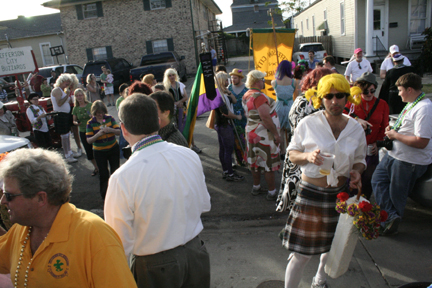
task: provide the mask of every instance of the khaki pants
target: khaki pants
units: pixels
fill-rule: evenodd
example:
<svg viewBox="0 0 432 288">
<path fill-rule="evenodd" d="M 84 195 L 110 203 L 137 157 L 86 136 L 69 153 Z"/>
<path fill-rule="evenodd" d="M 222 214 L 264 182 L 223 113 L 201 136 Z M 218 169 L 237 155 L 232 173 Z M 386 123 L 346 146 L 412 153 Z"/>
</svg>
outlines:
<svg viewBox="0 0 432 288">
<path fill-rule="evenodd" d="M 157 288 L 161 287 L 168 288 L 189 288 L 193 287 L 202 288 L 210 288 L 210 262 L 209 255 L 203 241 L 200 240 L 199 236 L 196 237 L 184 245 L 165 251 L 160 252 L 156 254 L 144 256 L 133 256 L 131 270 L 139 288 Z"/>
</svg>

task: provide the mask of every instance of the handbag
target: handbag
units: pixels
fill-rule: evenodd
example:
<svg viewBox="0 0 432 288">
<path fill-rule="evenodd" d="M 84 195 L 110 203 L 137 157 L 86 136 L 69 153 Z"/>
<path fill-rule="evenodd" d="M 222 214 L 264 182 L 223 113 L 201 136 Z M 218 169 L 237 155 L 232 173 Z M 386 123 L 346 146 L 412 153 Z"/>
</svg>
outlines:
<svg viewBox="0 0 432 288">
<path fill-rule="evenodd" d="M 329 253 L 327 262 L 325 266 L 325 272 L 332 278 L 337 278 L 344 274 L 348 270 L 358 239 L 358 230 L 353 223 L 353 217 L 349 216 L 348 213 L 341 213 L 339 219 L 335 233 Z M 363 201 L 370 202 L 363 197 L 360 197 L 361 189 L 359 189 L 358 195 L 350 198 L 346 201 L 347 206 L 353 203 L 359 203 Z"/>
<path fill-rule="evenodd" d="M 210 129 L 214 129 L 215 121 L 215 112 L 213 109 L 210 113 L 210 114 L 206 123 L 206 127 Z"/>
</svg>

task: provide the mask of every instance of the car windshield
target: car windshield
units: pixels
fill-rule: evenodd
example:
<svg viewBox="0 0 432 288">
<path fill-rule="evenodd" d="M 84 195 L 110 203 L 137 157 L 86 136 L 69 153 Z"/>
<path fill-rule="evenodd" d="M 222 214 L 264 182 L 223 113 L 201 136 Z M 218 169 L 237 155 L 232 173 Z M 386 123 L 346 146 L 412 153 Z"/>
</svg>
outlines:
<svg viewBox="0 0 432 288">
<path fill-rule="evenodd" d="M 162 53 L 158 54 L 152 54 L 143 56 L 141 62 L 140 66 L 144 66 L 151 65 L 160 64 L 164 63 L 175 62 L 175 60 L 172 53 Z"/>
<path fill-rule="evenodd" d="M 51 72 L 53 68 L 43 68 L 39 69 L 39 75 L 40 75 L 45 78 L 51 77 Z"/>
<path fill-rule="evenodd" d="M 98 76 L 103 73 L 102 72 L 101 68 L 103 65 L 107 65 L 104 63 L 93 63 L 95 64 L 86 65 L 84 74 L 86 75 L 90 74 L 90 73 L 95 75 Z M 107 67 L 108 69 L 110 68 L 108 67 Z"/>
<path fill-rule="evenodd" d="M 321 51 L 325 50 L 322 44 L 315 44 L 313 45 L 306 45 L 300 48 L 300 52 L 307 52 L 311 50 L 315 51 L 313 52 Z"/>
</svg>

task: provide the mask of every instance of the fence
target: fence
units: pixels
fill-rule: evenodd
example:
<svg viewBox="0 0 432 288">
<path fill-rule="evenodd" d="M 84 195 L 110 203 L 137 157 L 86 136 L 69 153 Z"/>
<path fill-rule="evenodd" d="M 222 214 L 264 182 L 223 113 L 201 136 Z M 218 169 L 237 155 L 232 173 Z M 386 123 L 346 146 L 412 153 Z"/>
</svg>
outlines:
<svg viewBox="0 0 432 288">
<path fill-rule="evenodd" d="M 227 49 L 229 57 L 238 56 L 242 55 L 240 56 L 248 55 L 249 51 L 249 38 L 236 38 L 232 39 L 227 39 L 226 42 Z"/>
<path fill-rule="evenodd" d="M 311 36 L 305 37 L 301 36 L 297 38 L 295 38 L 294 47 L 294 52 L 297 52 L 299 45 L 299 44 L 304 43 L 318 42 L 322 43 L 328 55 L 333 55 L 333 53 L 332 36 Z"/>
</svg>

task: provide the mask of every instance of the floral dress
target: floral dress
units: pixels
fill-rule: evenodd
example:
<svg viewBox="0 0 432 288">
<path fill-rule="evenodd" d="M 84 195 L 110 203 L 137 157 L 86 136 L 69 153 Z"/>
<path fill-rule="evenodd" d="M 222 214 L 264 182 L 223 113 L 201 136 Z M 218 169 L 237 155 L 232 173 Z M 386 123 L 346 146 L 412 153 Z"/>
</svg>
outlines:
<svg viewBox="0 0 432 288">
<path fill-rule="evenodd" d="M 246 134 L 247 150 L 246 157 L 249 168 L 255 171 L 263 170 L 266 172 L 277 171 L 280 167 L 280 148 L 274 142 L 274 135 L 265 127 L 257 109 L 260 105 L 255 108 L 256 103 L 261 103 L 261 105 L 270 105 L 270 116 L 279 132 L 280 127 L 279 120 L 275 108 L 275 101 L 259 91 L 255 89 L 251 89 L 244 94 L 242 101 L 247 117 Z"/>
</svg>

